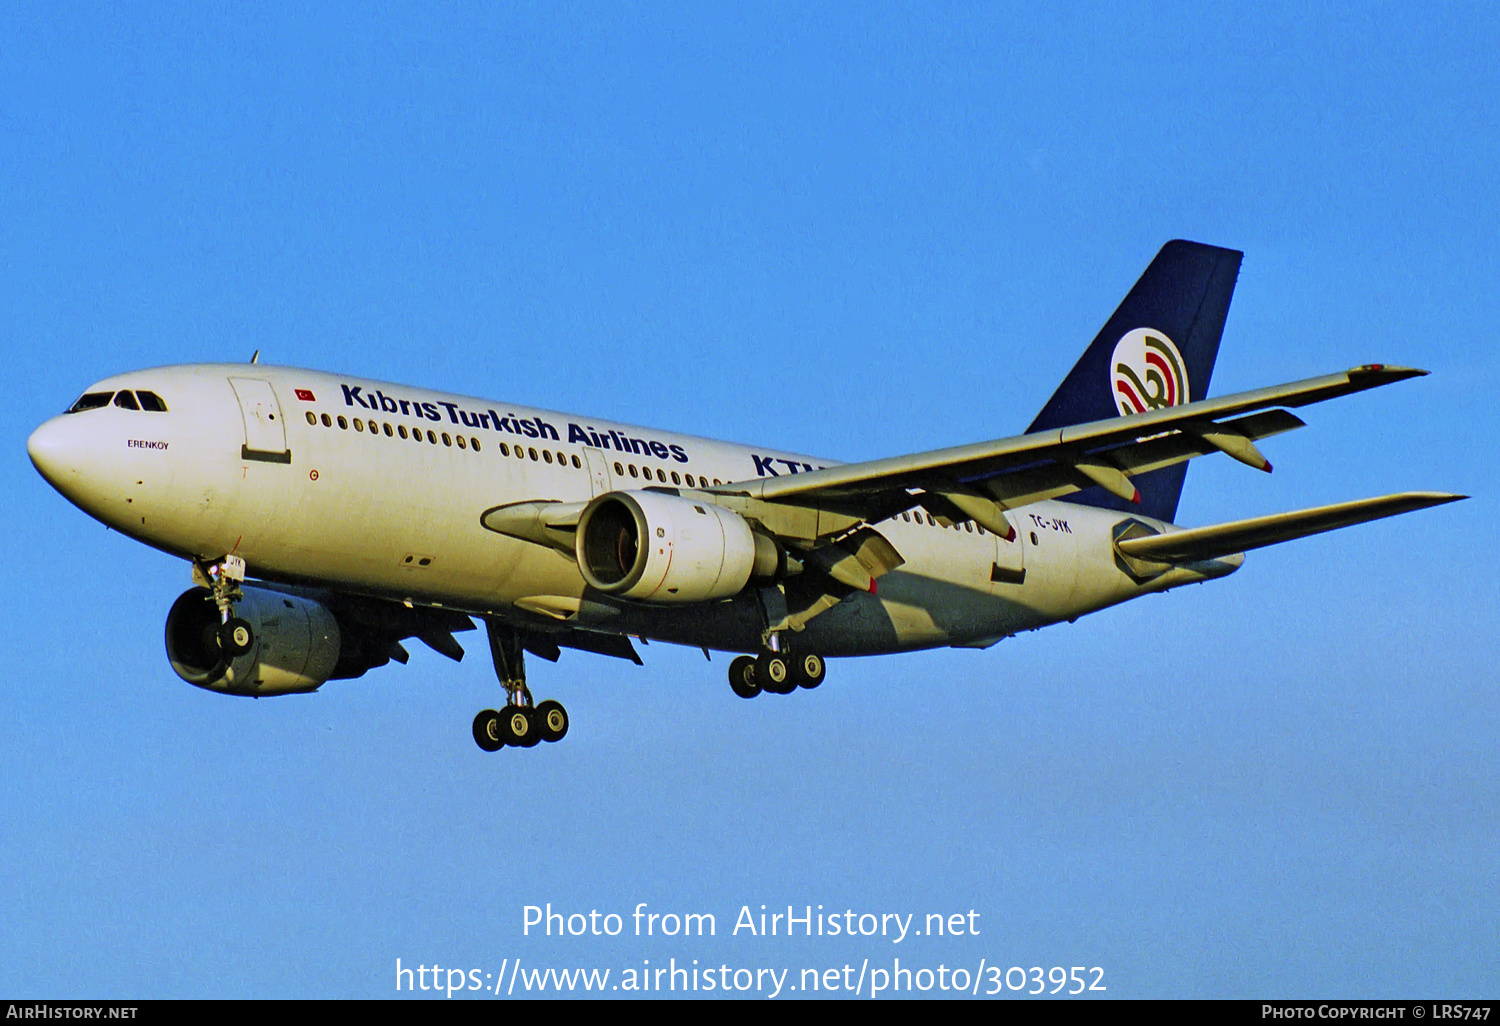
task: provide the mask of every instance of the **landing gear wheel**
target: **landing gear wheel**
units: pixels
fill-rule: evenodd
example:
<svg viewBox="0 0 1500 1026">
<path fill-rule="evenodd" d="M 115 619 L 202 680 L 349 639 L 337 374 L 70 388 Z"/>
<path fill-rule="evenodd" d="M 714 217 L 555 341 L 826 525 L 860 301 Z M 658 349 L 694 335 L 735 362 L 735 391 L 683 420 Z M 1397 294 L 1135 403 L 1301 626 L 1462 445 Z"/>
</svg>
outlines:
<svg viewBox="0 0 1500 1026">
<path fill-rule="evenodd" d="M 541 739 L 540 732 L 536 721 L 530 708 L 513 705 L 508 705 L 502 713 L 502 730 L 508 744 L 523 748 L 534 747 Z"/>
<path fill-rule="evenodd" d="M 506 744 L 502 735 L 503 729 L 500 713 L 494 710 L 486 709 L 477 714 L 473 723 L 473 736 L 477 745 L 486 752 L 495 752 Z"/>
<path fill-rule="evenodd" d="M 822 682 L 826 674 L 826 664 L 821 657 L 813 653 L 805 653 L 793 659 L 794 676 L 798 685 L 805 689 L 812 689 L 818 687 Z"/>
<path fill-rule="evenodd" d="M 759 695 L 762 688 L 756 673 L 756 658 L 743 654 L 732 661 L 728 673 L 730 685 L 735 694 L 744 699 L 753 699 Z"/>
<path fill-rule="evenodd" d="M 536 706 L 533 717 L 541 740 L 549 742 L 559 741 L 567 734 L 569 726 L 568 714 L 562 704 L 554 700 L 546 700 Z"/>
<path fill-rule="evenodd" d="M 248 652 L 254 643 L 254 634 L 250 624 L 242 618 L 230 617 L 219 629 L 220 648 L 226 656 L 233 658 Z"/>
<path fill-rule="evenodd" d="M 756 661 L 756 678 L 764 690 L 777 694 L 789 694 L 796 686 L 791 677 L 791 667 L 788 659 L 784 654 L 768 651 L 761 654 Z"/>
</svg>

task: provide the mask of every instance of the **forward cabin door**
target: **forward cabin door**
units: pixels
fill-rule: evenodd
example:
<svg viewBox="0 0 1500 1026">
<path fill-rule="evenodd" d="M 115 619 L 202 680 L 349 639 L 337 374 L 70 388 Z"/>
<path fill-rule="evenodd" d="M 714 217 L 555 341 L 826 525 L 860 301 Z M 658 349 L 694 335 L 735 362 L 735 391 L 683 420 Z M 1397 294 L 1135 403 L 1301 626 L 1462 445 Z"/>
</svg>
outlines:
<svg viewBox="0 0 1500 1026">
<path fill-rule="evenodd" d="M 245 439 L 241 454 L 243 459 L 273 463 L 291 463 L 291 454 L 287 446 L 285 426 L 278 400 L 270 383 L 261 379 L 229 378 L 238 399 L 245 428 Z"/>
<path fill-rule="evenodd" d="M 595 497 L 611 490 L 611 480 L 607 457 L 603 450 L 586 446 L 583 450 L 584 458 L 590 471 L 591 495 Z"/>
</svg>

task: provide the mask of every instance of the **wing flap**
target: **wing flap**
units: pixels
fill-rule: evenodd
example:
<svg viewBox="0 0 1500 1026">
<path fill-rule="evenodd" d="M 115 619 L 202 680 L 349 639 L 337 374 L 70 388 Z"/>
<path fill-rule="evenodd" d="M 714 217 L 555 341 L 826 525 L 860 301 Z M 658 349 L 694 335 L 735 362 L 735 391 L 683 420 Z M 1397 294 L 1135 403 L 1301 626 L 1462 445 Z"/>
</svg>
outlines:
<svg viewBox="0 0 1500 1026">
<path fill-rule="evenodd" d="M 1222 419 L 1281 406 L 1300 407 L 1421 375 L 1426 371 L 1385 365 L 1368 365 L 1342 372 L 1201 401 L 991 441 L 727 485 L 715 490 L 766 500 L 808 505 L 828 504 L 845 508 L 862 497 L 904 489 L 953 490 L 955 483 L 968 484 L 1011 473 L 1022 472 L 1049 461 L 1074 462 L 1101 451 L 1149 443 L 1164 432 L 1181 433 L 1191 429 L 1223 435 Z M 1197 434 L 1188 448 L 1207 446 L 1201 453 L 1221 450 L 1221 446 Z M 1078 489 L 1071 485 L 1057 495 Z"/>
<path fill-rule="evenodd" d="M 1166 563 L 1192 562 L 1213 559 L 1336 529 L 1464 499 L 1462 495 L 1433 492 L 1407 492 L 1237 521 L 1205 527 L 1119 540 L 1115 543 L 1118 550 L 1127 557 Z"/>
<path fill-rule="evenodd" d="M 1205 429 L 1196 426 L 1102 451 L 1125 476 L 1132 477 L 1225 449 L 1227 436 L 1238 439 L 1243 446 L 1253 450 L 1253 441 L 1305 426 L 1304 422 L 1294 414 L 1277 409 L 1216 423 Z M 1005 507 L 1016 507 L 1072 493 L 1092 480 L 1080 483 L 1063 454 L 1059 452 L 1058 459 L 983 480 L 980 486 Z"/>
</svg>

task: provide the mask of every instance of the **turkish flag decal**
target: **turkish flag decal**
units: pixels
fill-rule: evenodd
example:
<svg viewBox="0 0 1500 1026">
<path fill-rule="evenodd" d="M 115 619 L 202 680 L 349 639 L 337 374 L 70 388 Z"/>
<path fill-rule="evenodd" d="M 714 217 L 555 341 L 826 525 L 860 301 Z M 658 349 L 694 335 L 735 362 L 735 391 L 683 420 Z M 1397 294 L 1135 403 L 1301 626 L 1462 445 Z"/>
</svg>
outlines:
<svg viewBox="0 0 1500 1026">
<path fill-rule="evenodd" d="M 315 402 L 315 397 L 313 392 L 307 389 L 298 388 L 294 390 L 296 398 L 302 401 L 309 402 Z"/>
</svg>

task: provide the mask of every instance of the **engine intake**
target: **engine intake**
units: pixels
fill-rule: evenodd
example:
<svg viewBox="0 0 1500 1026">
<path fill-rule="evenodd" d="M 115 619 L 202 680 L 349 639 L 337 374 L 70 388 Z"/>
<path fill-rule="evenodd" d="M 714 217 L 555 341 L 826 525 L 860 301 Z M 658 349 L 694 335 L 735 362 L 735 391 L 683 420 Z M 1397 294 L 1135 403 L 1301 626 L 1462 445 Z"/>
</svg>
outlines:
<svg viewBox="0 0 1500 1026">
<path fill-rule="evenodd" d="M 250 623 L 254 640 L 249 650 L 232 658 L 223 651 L 219 638 L 220 615 L 210 590 L 199 587 L 183 593 L 172 605 L 166 621 L 166 651 L 173 670 L 186 682 L 213 691 L 232 694 L 266 696 L 315 691 L 332 676 L 339 661 L 341 638 L 338 622 L 328 608 L 308 598 L 245 585 L 242 599 L 235 603 L 235 615 Z"/>
<path fill-rule="evenodd" d="M 587 583 L 598 591 L 634 600 L 663 603 L 696 602 L 730 597 L 741 592 L 752 577 L 774 577 L 785 560 L 774 541 L 752 531 L 748 522 L 737 514 L 709 502 L 656 492 L 611 492 L 594 499 L 582 512 L 574 538 L 577 563 Z"/>
</svg>

